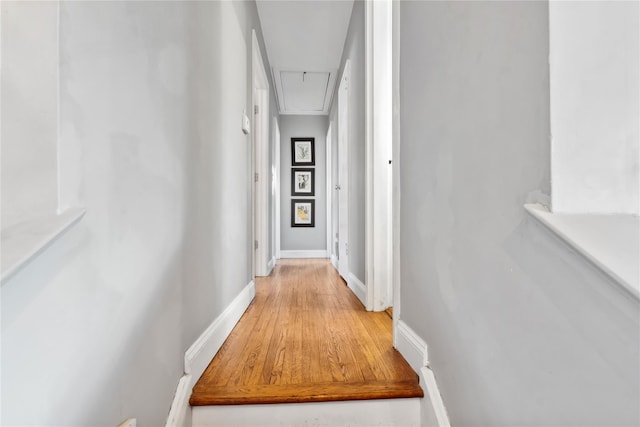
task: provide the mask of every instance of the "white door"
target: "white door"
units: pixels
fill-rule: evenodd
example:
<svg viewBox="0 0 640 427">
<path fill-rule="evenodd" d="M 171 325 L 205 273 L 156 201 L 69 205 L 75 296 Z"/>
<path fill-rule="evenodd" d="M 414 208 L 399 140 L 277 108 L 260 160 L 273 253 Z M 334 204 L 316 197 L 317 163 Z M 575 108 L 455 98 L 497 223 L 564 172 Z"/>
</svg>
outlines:
<svg viewBox="0 0 640 427">
<path fill-rule="evenodd" d="M 327 229 L 326 242 L 327 255 L 337 268 L 335 262 L 337 255 L 334 250 L 333 239 L 333 230 L 334 224 L 332 214 L 334 206 L 337 206 L 337 202 L 333 197 L 336 193 L 333 189 L 333 181 L 332 176 L 333 172 L 332 157 L 332 122 L 330 122 L 327 132 L 326 139 L 326 184 L 327 210 L 326 215 L 327 221 L 326 225 Z"/>
<path fill-rule="evenodd" d="M 274 247 L 273 248 L 273 252 L 276 259 L 280 259 L 280 214 L 281 216 L 280 207 L 280 143 L 280 135 L 279 124 L 277 118 L 274 118 L 273 122 L 274 128 L 274 142 L 273 146 L 274 154 L 273 153 L 274 164 L 272 181 L 273 207 L 273 231 L 272 238 Z"/>
<path fill-rule="evenodd" d="M 349 244 L 348 240 L 349 232 L 349 217 L 348 213 L 349 195 L 348 175 L 349 171 L 348 162 L 348 129 L 349 127 L 348 100 L 349 62 L 347 60 L 342 78 L 340 82 L 338 97 L 338 181 L 334 189 L 338 192 L 338 234 L 337 238 L 338 248 L 338 271 L 348 284 L 349 264 Z"/>
<path fill-rule="evenodd" d="M 269 245 L 269 186 L 270 182 L 269 173 L 269 84 L 254 30 L 252 36 L 252 56 L 253 62 L 252 69 L 253 127 L 252 132 L 253 144 L 253 170 L 254 176 L 251 177 L 253 198 L 253 236 L 254 240 L 253 263 L 253 276 L 266 276 L 270 274 Z"/>
</svg>

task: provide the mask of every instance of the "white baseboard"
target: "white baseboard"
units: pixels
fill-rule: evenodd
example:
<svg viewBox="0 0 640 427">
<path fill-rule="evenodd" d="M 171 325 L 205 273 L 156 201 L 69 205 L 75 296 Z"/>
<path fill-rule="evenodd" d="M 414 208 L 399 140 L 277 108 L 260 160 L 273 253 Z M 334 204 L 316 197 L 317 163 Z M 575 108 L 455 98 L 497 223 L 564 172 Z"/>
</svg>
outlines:
<svg viewBox="0 0 640 427">
<path fill-rule="evenodd" d="M 428 366 L 428 350 L 426 342 L 402 320 L 398 320 L 397 327 L 395 332 L 396 340 L 396 348 L 403 356 L 414 370 L 414 371 L 419 372 L 424 366 Z"/>
<path fill-rule="evenodd" d="M 337 258 L 333 253 L 330 258 L 331 260 L 332 265 L 337 269 L 338 267 L 338 262 Z"/>
<path fill-rule="evenodd" d="M 424 399 L 421 417 L 423 419 L 435 419 L 435 424 L 439 427 L 451 427 L 450 421 L 439 390 L 433 371 L 428 367 L 423 367 L 420 371 L 420 380 L 427 392 L 426 396 L 429 399 Z M 432 421 L 430 424 L 435 425 Z M 423 406 L 429 406 L 426 408 Z"/>
<path fill-rule="evenodd" d="M 187 373 L 180 378 L 177 388 L 170 410 L 165 427 L 191 427 L 191 417 L 189 401 L 191 388 L 192 388 L 191 382 L 192 376 Z"/>
<path fill-rule="evenodd" d="M 268 264 L 267 269 L 268 267 L 268 271 L 267 275 L 271 275 L 270 274 L 275 266 L 276 264 L 276 260 L 275 256 L 273 257 L 272 257 Z"/>
<path fill-rule="evenodd" d="M 255 296 L 255 286 L 252 280 L 234 299 L 227 307 L 211 324 L 185 353 L 185 373 L 190 374 L 195 378 L 194 383 L 200 377 L 243 314 Z"/>
<path fill-rule="evenodd" d="M 365 307 L 367 306 L 367 291 L 366 287 L 351 271 L 348 275 L 347 285 L 354 293 Z"/>
<path fill-rule="evenodd" d="M 428 347 L 425 341 L 403 321 L 399 320 L 395 331 L 396 343 L 396 348 L 419 376 L 421 386 L 425 392 L 425 397 L 422 402 L 421 411 L 421 425 L 443 427 L 450 427 L 450 423 L 433 371 L 429 368 Z"/>
<path fill-rule="evenodd" d="M 214 320 L 185 353 L 184 371 L 185 373 L 179 381 L 177 389 L 165 427 L 190 427 L 191 423 L 190 408 L 188 401 L 190 397 L 190 392 L 197 381 L 229 335 L 255 296 L 255 285 L 252 280 L 234 299 L 220 315 Z"/>
<path fill-rule="evenodd" d="M 281 258 L 327 258 L 327 250 L 281 250 L 280 255 Z"/>
</svg>

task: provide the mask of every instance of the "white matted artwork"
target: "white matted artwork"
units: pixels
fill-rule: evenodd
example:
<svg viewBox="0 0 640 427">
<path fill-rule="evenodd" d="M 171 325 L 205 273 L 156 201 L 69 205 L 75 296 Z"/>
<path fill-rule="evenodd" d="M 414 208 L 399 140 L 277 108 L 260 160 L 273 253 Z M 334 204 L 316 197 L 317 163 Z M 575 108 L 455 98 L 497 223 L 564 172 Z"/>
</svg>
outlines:
<svg viewBox="0 0 640 427">
<path fill-rule="evenodd" d="M 315 138 L 311 137 L 307 138 L 291 138 L 292 150 L 292 166 L 315 166 Z"/>
<path fill-rule="evenodd" d="M 315 227 L 315 200 L 299 199 L 291 199 L 291 227 Z"/>
<path fill-rule="evenodd" d="M 315 196 L 315 170 L 311 168 L 292 168 L 291 175 L 291 196 Z"/>
</svg>

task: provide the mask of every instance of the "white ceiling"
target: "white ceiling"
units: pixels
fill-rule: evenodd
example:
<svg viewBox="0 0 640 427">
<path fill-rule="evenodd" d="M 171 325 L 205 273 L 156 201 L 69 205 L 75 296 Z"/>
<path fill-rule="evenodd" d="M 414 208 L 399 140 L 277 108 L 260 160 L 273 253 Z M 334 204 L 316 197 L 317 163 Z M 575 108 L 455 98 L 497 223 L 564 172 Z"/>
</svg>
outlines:
<svg viewBox="0 0 640 427">
<path fill-rule="evenodd" d="M 272 68 L 275 88 L 281 114 L 328 114 L 335 83 L 353 6 L 353 0 L 258 0 L 257 5 L 268 57 Z"/>
</svg>

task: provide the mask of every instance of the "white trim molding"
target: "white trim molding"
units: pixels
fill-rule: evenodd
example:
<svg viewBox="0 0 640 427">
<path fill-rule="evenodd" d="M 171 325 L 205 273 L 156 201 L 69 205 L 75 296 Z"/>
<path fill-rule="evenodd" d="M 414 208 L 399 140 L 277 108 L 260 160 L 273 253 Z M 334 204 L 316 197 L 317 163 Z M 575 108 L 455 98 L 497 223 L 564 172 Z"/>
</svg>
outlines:
<svg viewBox="0 0 640 427">
<path fill-rule="evenodd" d="M 255 30 L 252 30 L 252 59 L 251 72 L 252 76 L 251 85 L 252 104 L 250 110 L 252 129 L 251 137 L 252 145 L 252 172 L 251 177 L 252 189 L 252 214 L 253 226 L 252 230 L 254 248 L 252 254 L 254 276 L 268 276 L 269 246 L 269 211 L 268 207 L 270 194 L 269 188 L 270 184 L 269 142 L 270 138 L 269 94 L 270 86 L 264 63 Z"/>
<path fill-rule="evenodd" d="M 546 207 L 538 203 L 534 204 L 525 204 L 524 207 L 532 217 L 598 268 L 617 282 L 636 300 L 640 300 L 640 271 L 637 266 L 640 258 L 640 217 L 634 215 L 553 213 Z"/>
<path fill-rule="evenodd" d="M 327 250 L 280 250 L 280 258 L 327 258 Z"/>
<path fill-rule="evenodd" d="M 179 381 L 174 399 L 167 420 L 166 427 L 189 427 L 191 423 L 189 400 L 191 391 L 193 387 L 240 319 L 255 296 L 255 285 L 252 280 L 234 299 L 227 307 L 198 338 L 185 353 L 184 370 L 184 375 Z"/>
<path fill-rule="evenodd" d="M 331 258 L 333 255 L 333 219 L 332 214 L 334 204 L 333 195 L 334 195 L 333 174 L 332 148 L 333 140 L 332 142 L 333 122 L 329 121 L 325 142 L 326 148 L 325 168 L 326 180 L 326 239 L 327 257 Z"/>
<path fill-rule="evenodd" d="M 374 213 L 373 204 L 373 152 L 372 148 L 373 140 L 373 59 L 373 2 L 366 1 L 364 4 L 365 26 L 365 222 L 364 226 L 365 230 L 365 275 L 364 280 L 371 285 L 369 289 L 365 289 L 365 299 L 363 303 L 368 311 L 374 311 L 374 306 L 373 302 L 375 287 L 374 268 L 375 238 L 373 224 Z"/>
<path fill-rule="evenodd" d="M 350 115 L 350 72 L 351 62 L 347 57 L 344 67 L 338 89 L 338 131 L 337 146 L 338 150 L 337 181 L 339 191 L 338 194 L 338 222 L 336 239 L 337 239 L 338 272 L 347 282 L 349 273 L 349 227 L 350 221 L 349 208 L 350 192 L 348 167 L 350 155 L 349 131 Z"/>
<path fill-rule="evenodd" d="M 399 2 L 393 2 L 392 7 L 392 101 L 393 118 L 392 123 L 393 128 L 392 143 L 392 237 L 392 270 L 391 275 L 393 291 L 393 314 L 394 346 L 396 346 L 396 332 L 402 309 L 401 302 L 401 281 L 400 268 L 401 264 L 400 235 L 400 210 L 401 200 L 400 177 L 400 87 L 399 79 L 400 45 L 400 7 Z"/>
<path fill-rule="evenodd" d="M 393 252 L 392 201 L 393 196 L 392 177 L 393 104 L 392 29 L 392 10 L 393 2 L 389 0 L 380 0 L 365 3 L 365 85 L 366 89 L 365 134 L 366 169 L 365 174 L 365 199 L 366 213 L 365 218 L 366 264 L 365 280 L 367 284 L 367 309 L 373 311 L 381 311 L 393 305 L 392 256 Z"/>
<path fill-rule="evenodd" d="M 268 267 L 267 276 L 271 274 L 272 271 L 276 264 L 276 256 L 272 257 L 268 264 Z"/>
<path fill-rule="evenodd" d="M 333 266 L 337 271 L 338 268 L 338 260 L 335 254 L 332 254 L 330 258 Z"/>
<path fill-rule="evenodd" d="M 190 395 L 190 391 L 193 386 L 191 379 L 193 375 L 185 374 L 179 380 L 176 392 L 170 410 L 165 427 L 191 427 L 191 417 L 189 401 Z"/>
<path fill-rule="evenodd" d="M 23 221 L 2 230 L 2 245 L 1 282 L 5 282 L 44 251 L 71 228 L 78 223 L 87 211 L 81 208 L 73 208 L 56 215 L 51 215 L 28 221 Z"/>
<path fill-rule="evenodd" d="M 347 285 L 358 298 L 366 308 L 367 306 L 367 288 L 353 273 L 349 272 L 348 276 Z"/>
<path fill-rule="evenodd" d="M 435 417 L 436 425 L 439 427 L 451 427 L 447 411 L 445 407 L 433 372 L 429 367 L 426 366 L 420 369 L 420 380 L 427 392 L 425 396 L 429 399 L 424 399 L 421 417 L 423 420 Z M 424 426 L 429 424 L 423 423 Z"/>
<path fill-rule="evenodd" d="M 211 324 L 185 353 L 185 373 L 199 378 L 213 358 L 243 314 L 255 296 L 255 285 L 252 280 L 234 299 L 229 305 Z"/>
<path fill-rule="evenodd" d="M 419 376 L 421 386 L 425 392 L 425 397 L 422 403 L 421 411 L 422 425 L 434 425 L 440 427 L 450 427 L 450 421 L 432 370 L 429 366 L 428 349 L 426 342 L 402 320 L 399 320 L 395 332 L 396 348 Z"/>
<path fill-rule="evenodd" d="M 395 334 L 397 342 L 396 348 L 403 356 L 416 372 L 429 364 L 428 357 L 428 350 L 426 342 L 409 327 L 404 321 L 400 320 Z"/>
<path fill-rule="evenodd" d="M 273 122 L 274 140 L 273 138 L 274 160 L 274 165 L 273 188 L 274 226 L 273 238 L 274 244 L 274 255 L 276 259 L 281 259 L 281 233 L 280 218 L 281 214 L 280 201 L 281 200 L 280 189 L 281 182 L 280 181 L 281 172 L 280 157 L 280 153 L 281 139 L 278 118 L 274 117 Z"/>
</svg>

